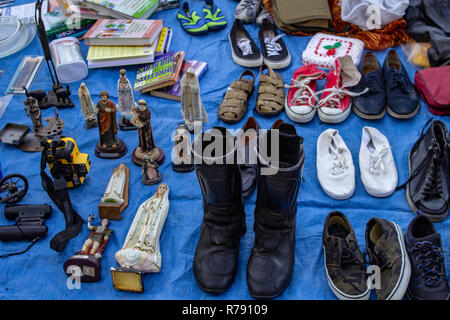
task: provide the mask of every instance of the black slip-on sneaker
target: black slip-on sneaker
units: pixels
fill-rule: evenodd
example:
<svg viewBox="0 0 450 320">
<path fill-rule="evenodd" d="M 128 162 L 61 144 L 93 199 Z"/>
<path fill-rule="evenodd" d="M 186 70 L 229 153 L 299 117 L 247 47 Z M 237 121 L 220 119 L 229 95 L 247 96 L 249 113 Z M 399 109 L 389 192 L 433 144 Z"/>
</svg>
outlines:
<svg viewBox="0 0 450 320">
<path fill-rule="evenodd" d="M 240 20 L 236 19 L 230 31 L 229 36 L 229 40 L 231 47 L 233 61 L 237 64 L 248 68 L 261 66 L 263 62 L 263 57 L 258 47 L 245 28 L 244 29 L 243 22 Z"/>
</svg>

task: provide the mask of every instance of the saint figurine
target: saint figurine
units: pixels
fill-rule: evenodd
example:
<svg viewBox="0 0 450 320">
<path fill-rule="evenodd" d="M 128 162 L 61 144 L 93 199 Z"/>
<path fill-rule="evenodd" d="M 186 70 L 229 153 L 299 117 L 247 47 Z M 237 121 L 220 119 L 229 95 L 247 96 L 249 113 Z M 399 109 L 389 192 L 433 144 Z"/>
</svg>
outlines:
<svg viewBox="0 0 450 320">
<path fill-rule="evenodd" d="M 152 131 L 151 122 L 150 124 L 151 117 L 151 113 L 147 106 L 146 101 L 142 99 L 138 101 L 138 107 L 133 107 L 132 110 L 134 116 L 131 120 L 131 123 L 138 128 L 139 146 L 134 150 L 133 155 L 133 162 L 141 167 L 144 163 L 145 157 L 148 157 L 160 165 L 165 159 L 163 150 L 157 147 L 156 147 Z"/>
<path fill-rule="evenodd" d="M 95 111 L 97 115 L 98 124 L 99 128 L 100 140 L 97 144 L 95 152 L 98 157 L 105 158 L 120 158 L 125 154 L 127 150 L 126 146 L 122 140 L 116 137 L 117 131 L 117 126 L 116 117 L 117 109 L 114 103 L 109 98 L 108 92 L 104 90 L 100 94 L 101 100 L 97 104 Z"/>
<path fill-rule="evenodd" d="M 89 91 L 87 87 L 83 81 L 80 86 L 78 92 L 79 99 L 81 106 L 81 110 L 83 114 L 86 124 L 87 129 L 88 129 L 99 126 L 96 120 L 94 109 L 95 107 L 90 95 Z"/>
<path fill-rule="evenodd" d="M 129 81 L 126 76 L 126 70 L 121 68 L 120 73 L 120 77 L 118 81 L 118 109 L 122 116 L 119 119 L 119 128 L 122 130 L 135 130 L 136 128 L 130 121 L 133 115 L 132 112 L 132 108 L 136 106 L 134 98 L 133 90 Z"/>
<path fill-rule="evenodd" d="M 194 132 L 194 125 L 199 125 L 203 122 L 207 122 L 208 118 L 201 99 L 200 92 L 198 77 L 196 76 L 195 71 L 192 67 L 189 67 L 182 77 L 180 81 L 181 89 L 181 112 L 183 120 L 185 121 L 186 127 L 190 132 Z"/>
<path fill-rule="evenodd" d="M 81 282 L 95 282 L 100 279 L 101 271 L 101 266 L 100 262 L 104 251 L 114 230 L 107 228 L 109 222 L 108 219 L 101 219 L 101 226 L 92 226 L 90 222 L 94 219 L 94 215 L 90 215 L 88 221 L 87 227 L 91 231 L 81 250 L 77 252 L 77 254 L 69 258 L 64 264 L 64 270 L 68 277 L 78 274 Z"/>
</svg>

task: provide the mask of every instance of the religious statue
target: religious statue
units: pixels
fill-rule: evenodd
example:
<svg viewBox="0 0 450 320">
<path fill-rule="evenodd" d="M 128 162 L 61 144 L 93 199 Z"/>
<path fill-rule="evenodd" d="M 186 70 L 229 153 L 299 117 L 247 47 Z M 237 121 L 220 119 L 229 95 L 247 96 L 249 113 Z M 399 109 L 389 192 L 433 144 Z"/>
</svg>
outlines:
<svg viewBox="0 0 450 320">
<path fill-rule="evenodd" d="M 114 103 L 109 98 L 108 92 L 104 90 L 100 94 L 101 100 L 97 104 L 95 111 L 97 118 L 99 129 L 100 141 L 97 143 L 95 153 L 98 157 L 105 158 L 120 158 L 127 152 L 127 148 L 124 142 L 120 139 L 116 137 L 117 131 L 117 126 L 116 117 L 117 109 Z"/>
<path fill-rule="evenodd" d="M 81 282 L 95 282 L 100 279 L 101 271 L 101 266 L 100 262 L 102 258 L 103 252 L 114 230 L 107 228 L 109 222 L 108 219 L 101 219 L 101 226 L 92 226 L 90 222 L 94 219 L 94 215 L 90 215 L 88 221 L 87 227 L 91 231 L 81 250 L 77 252 L 77 254 L 69 258 L 64 264 L 64 270 L 68 277 L 78 275 Z"/>
<path fill-rule="evenodd" d="M 98 207 L 99 211 L 100 218 L 106 218 L 110 220 L 118 220 L 122 219 L 121 213 L 123 212 L 128 205 L 129 187 L 129 169 L 126 165 L 122 163 L 113 171 L 105 192 Z"/>
<path fill-rule="evenodd" d="M 150 158 L 160 165 L 162 164 L 165 158 L 163 150 L 157 147 L 154 140 L 151 124 L 150 122 L 151 118 L 151 113 L 147 106 L 146 101 L 142 99 L 138 101 L 138 107 L 133 107 L 132 111 L 134 115 L 130 122 L 138 128 L 139 144 L 133 152 L 133 162 L 141 167 L 144 163 L 144 157 L 149 157 Z"/>
<path fill-rule="evenodd" d="M 83 114 L 86 124 L 87 129 L 93 128 L 98 126 L 95 115 L 95 110 L 94 112 L 95 107 L 90 95 L 89 91 L 87 87 L 84 82 L 82 82 L 79 88 L 78 93 L 79 99 L 81 106 L 81 110 Z"/>
<path fill-rule="evenodd" d="M 185 122 L 187 128 L 190 132 L 194 132 L 194 126 L 200 125 L 203 122 L 207 122 L 208 118 L 201 99 L 200 92 L 198 77 L 196 76 L 195 71 L 192 67 L 189 67 L 182 77 L 180 81 L 181 89 L 181 111 L 182 117 Z"/>
<path fill-rule="evenodd" d="M 136 292 L 143 292 L 142 279 L 141 275 L 144 273 L 157 272 L 161 271 L 162 259 L 160 248 L 160 237 L 169 209 L 169 189 L 167 185 L 162 182 L 152 197 L 140 205 L 134 218 L 123 245 L 121 249 L 116 253 L 115 258 L 121 268 L 112 267 L 111 272 L 115 289 Z"/>
<path fill-rule="evenodd" d="M 126 70 L 121 68 L 120 73 L 120 77 L 118 81 L 118 106 L 117 104 L 118 109 L 122 116 L 119 119 L 119 128 L 122 130 L 133 130 L 137 129 L 130 121 L 133 115 L 132 112 L 132 108 L 136 106 L 134 98 L 133 90 L 129 80 L 127 79 L 126 74 Z"/>
<path fill-rule="evenodd" d="M 144 163 L 142 167 L 143 181 L 144 184 L 149 185 L 153 185 L 158 183 L 162 181 L 162 176 L 159 170 L 158 169 L 159 167 L 157 163 L 149 157 L 147 155 L 144 159 Z"/>
</svg>

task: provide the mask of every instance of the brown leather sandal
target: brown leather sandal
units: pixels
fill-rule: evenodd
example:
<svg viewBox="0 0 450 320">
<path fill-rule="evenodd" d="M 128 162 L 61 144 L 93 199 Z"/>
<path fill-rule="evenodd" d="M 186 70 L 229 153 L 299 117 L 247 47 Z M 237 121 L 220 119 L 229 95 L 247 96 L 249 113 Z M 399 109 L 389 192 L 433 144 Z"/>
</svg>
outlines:
<svg viewBox="0 0 450 320">
<path fill-rule="evenodd" d="M 241 75 L 237 81 L 232 82 L 226 92 L 223 100 L 221 104 L 218 109 L 218 115 L 221 120 L 227 123 L 236 123 L 240 121 L 244 116 L 247 110 L 248 99 L 252 92 L 255 81 L 255 76 L 251 70 L 245 70 Z M 251 76 L 252 80 L 247 79 L 242 77 L 247 76 L 245 75 Z"/>
<path fill-rule="evenodd" d="M 284 105 L 284 85 L 282 77 L 279 73 L 273 71 L 270 67 L 265 64 L 263 64 L 260 69 L 260 84 L 258 90 L 258 96 L 256 106 L 256 111 L 259 115 L 264 116 L 272 116 L 278 114 L 283 111 Z M 264 73 L 265 69 L 269 71 L 265 75 Z"/>
</svg>

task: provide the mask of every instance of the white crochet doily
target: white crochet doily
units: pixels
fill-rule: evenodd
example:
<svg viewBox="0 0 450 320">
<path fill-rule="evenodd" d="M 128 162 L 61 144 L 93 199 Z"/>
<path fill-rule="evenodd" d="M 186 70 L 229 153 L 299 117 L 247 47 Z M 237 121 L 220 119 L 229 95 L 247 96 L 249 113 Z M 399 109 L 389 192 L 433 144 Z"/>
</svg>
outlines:
<svg viewBox="0 0 450 320">
<path fill-rule="evenodd" d="M 364 48 L 364 44 L 361 40 L 353 38 L 343 37 L 321 33 L 317 33 L 310 41 L 307 46 L 302 55 L 302 60 L 303 64 L 312 63 L 322 68 L 333 68 L 335 64 L 335 59 L 347 55 L 351 56 L 355 65 L 359 64 Z M 334 47 L 334 52 L 330 54 L 326 53 L 330 50 L 324 47 Z"/>
</svg>

